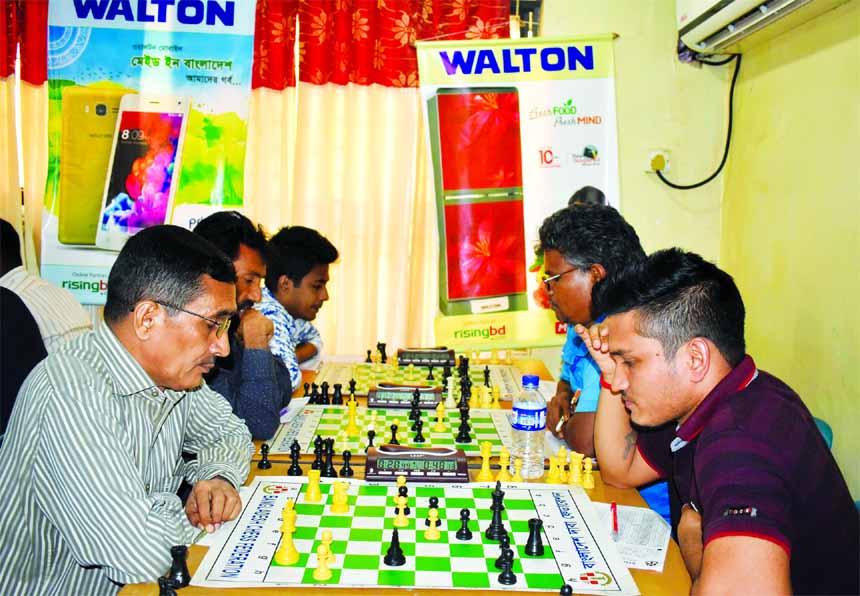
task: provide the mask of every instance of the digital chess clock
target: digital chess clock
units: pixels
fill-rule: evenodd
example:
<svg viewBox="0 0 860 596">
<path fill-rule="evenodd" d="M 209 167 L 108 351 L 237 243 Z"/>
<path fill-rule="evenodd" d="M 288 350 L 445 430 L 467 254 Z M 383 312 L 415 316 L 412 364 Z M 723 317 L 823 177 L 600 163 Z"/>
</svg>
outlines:
<svg viewBox="0 0 860 596">
<path fill-rule="evenodd" d="M 415 390 L 419 390 L 419 409 L 426 410 L 435 409 L 442 396 L 441 388 L 422 385 L 409 385 L 390 383 L 380 383 L 368 391 L 368 408 L 393 408 L 406 409 L 410 408 Z"/>
<path fill-rule="evenodd" d="M 405 366 L 412 364 L 418 366 L 427 366 L 442 367 L 447 365 L 453 369 L 456 365 L 454 349 L 448 349 L 444 347 L 437 348 L 413 348 L 399 349 L 397 352 L 398 365 Z"/>
<path fill-rule="evenodd" d="M 365 466 L 365 479 L 371 481 L 394 481 L 399 476 L 404 476 L 409 480 L 416 480 L 436 482 L 469 482 L 469 477 L 466 456 L 462 450 L 454 448 L 418 448 L 386 444 L 372 449 L 367 454 Z"/>
</svg>

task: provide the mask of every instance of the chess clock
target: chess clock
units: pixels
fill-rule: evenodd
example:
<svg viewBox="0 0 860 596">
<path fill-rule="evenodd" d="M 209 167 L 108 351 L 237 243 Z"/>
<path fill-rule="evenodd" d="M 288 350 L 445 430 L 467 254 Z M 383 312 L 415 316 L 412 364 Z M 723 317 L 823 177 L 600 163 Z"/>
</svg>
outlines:
<svg viewBox="0 0 860 596">
<path fill-rule="evenodd" d="M 406 409 L 410 408 L 415 390 L 419 390 L 419 409 L 426 410 L 435 409 L 442 397 L 442 388 L 422 385 L 408 385 L 382 382 L 368 391 L 368 408 L 387 408 Z"/>
<path fill-rule="evenodd" d="M 397 352 L 398 364 L 401 366 L 406 366 L 410 364 L 417 366 L 427 366 L 442 367 L 447 365 L 454 369 L 456 365 L 454 349 L 448 349 L 444 347 L 436 348 L 413 348 L 399 349 Z"/>
<path fill-rule="evenodd" d="M 403 475 L 409 480 L 417 480 L 435 482 L 469 482 L 469 477 L 466 456 L 462 450 L 453 448 L 418 448 L 386 444 L 371 449 L 367 455 L 365 465 L 365 479 L 371 481 L 395 481 L 398 476 Z"/>
</svg>

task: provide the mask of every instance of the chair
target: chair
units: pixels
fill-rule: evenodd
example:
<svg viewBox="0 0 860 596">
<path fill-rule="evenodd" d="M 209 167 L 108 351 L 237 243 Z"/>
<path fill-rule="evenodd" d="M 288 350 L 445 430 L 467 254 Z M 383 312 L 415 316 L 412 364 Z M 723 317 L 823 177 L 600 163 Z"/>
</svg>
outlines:
<svg viewBox="0 0 860 596">
<path fill-rule="evenodd" d="M 833 438 L 833 433 L 832 429 L 828 423 L 821 419 L 814 417 L 814 420 L 826 443 L 829 449 L 832 448 Z"/>
</svg>

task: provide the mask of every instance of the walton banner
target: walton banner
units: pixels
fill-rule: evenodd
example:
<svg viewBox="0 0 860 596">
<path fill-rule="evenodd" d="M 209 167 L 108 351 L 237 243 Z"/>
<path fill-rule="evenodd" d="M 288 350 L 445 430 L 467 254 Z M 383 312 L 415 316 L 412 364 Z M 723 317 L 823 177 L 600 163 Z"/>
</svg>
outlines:
<svg viewBox="0 0 860 596">
<path fill-rule="evenodd" d="M 477 348 L 549 346 L 563 343 L 567 326 L 557 322 L 542 283 L 542 255 L 535 252 L 540 224 L 548 215 L 565 206 L 573 193 L 586 185 L 603 191 L 608 203 L 617 207 L 619 194 L 612 34 L 597 37 L 556 39 L 546 38 L 417 42 L 419 75 L 435 190 L 440 248 L 439 269 L 440 313 L 435 323 L 437 342 L 451 346 Z"/>
<path fill-rule="evenodd" d="M 252 68 L 255 3 L 242 0 L 175 1 L 143 0 L 65 0 L 50 3 L 48 41 L 49 137 L 49 162 L 44 205 L 42 237 L 42 277 L 70 290 L 84 304 L 104 304 L 109 270 L 128 237 L 149 226 L 170 222 L 190 228 L 202 217 L 218 209 L 243 206 L 245 149 Z"/>
</svg>

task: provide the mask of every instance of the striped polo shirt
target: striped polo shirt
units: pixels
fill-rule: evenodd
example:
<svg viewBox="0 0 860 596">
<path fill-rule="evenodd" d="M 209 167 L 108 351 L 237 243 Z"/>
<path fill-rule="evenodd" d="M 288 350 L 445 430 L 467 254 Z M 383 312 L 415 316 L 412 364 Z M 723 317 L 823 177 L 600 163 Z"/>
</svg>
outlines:
<svg viewBox="0 0 860 596">
<path fill-rule="evenodd" d="M 184 476 L 190 483 L 222 475 L 237 487 L 246 479 L 253 447 L 248 430 L 223 398 L 204 385 L 190 392 L 161 391 L 103 321 L 96 329 L 66 344 L 35 367 L 19 393 L 0 452 L 0 590 L 6 594 L 115 594 L 123 583 L 153 581 L 168 570 L 171 562 L 170 546 L 189 543 L 198 532 L 189 522 L 176 492 Z M 181 457 L 183 450 L 197 454 L 197 460 L 185 463 Z"/>
<path fill-rule="evenodd" d="M 36 276 L 29 274 L 22 265 L 9 271 L 0 278 L 0 285 L 16 293 L 27 306 L 37 323 L 48 354 L 56 351 L 63 343 L 92 329 L 92 322 L 87 312 L 70 292 Z"/>
<path fill-rule="evenodd" d="M 860 522 L 844 478 L 806 406 L 792 389 L 770 374 L 758 370 L 749 355 L 716 386 L 680 427 L 639 433 L 637 446 L 644 459 L 663 477 L 671 477 L 683 503 L 689 503 L 702 515 L 703 543 L 725 536 L 751 536 L 776 543 L 788 553 L 793 592 L 801 594 L 857 594 L 860 553 Z"/>
</svg>

